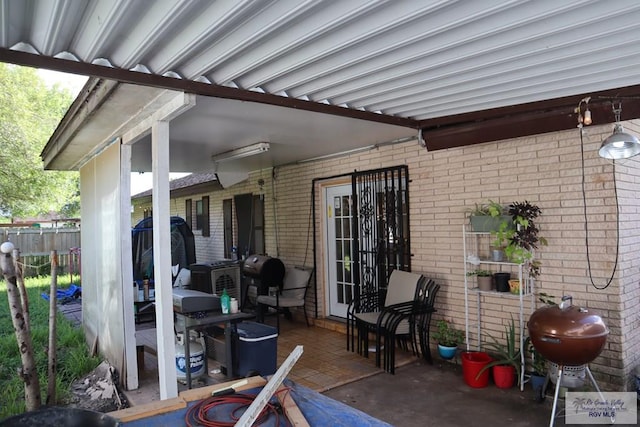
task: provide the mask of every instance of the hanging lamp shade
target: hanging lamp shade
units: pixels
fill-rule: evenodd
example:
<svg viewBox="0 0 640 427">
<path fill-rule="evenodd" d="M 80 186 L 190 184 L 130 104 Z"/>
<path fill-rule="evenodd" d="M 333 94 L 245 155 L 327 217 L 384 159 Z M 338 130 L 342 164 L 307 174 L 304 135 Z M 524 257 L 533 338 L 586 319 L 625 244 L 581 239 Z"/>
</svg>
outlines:
<svg viewBox="0 0 640 427">
<path fill-rule="evenodd" d="M 613 160 L 630 158 L 636 155 L 640 154 L 640 142 L 636 136 L 624 132 L 623 126 L 619 123 L 616 123 L 614 129 L 613 134 L 604 140 L 599 150 L 599 155 L 604 158 Z"/>
</svg>

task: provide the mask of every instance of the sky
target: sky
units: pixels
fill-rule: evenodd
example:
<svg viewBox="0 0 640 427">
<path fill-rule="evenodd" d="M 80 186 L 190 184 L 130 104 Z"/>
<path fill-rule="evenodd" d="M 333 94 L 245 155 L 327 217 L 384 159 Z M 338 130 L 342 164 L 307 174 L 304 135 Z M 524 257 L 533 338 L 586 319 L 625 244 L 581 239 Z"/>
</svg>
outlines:
<svg viewBox="0 0 640 427">
<path fill-rule="evenodd" d="M 72 74 L 63 73 L 44 69 L 38 69 L 38 73 L 45 83 L 51 86 L 56 83 L 65 88 L 69 89 L 74 96 L 75 97 L 81 90 L 88 78 L 89 77 Z"/>
<path fill-rule="evenodd" d="M 43 69 L 38 69 L 38 73 L 45 83 L 52 86 L 56 83 L 65 88 L 69 89 L 74 97 L 78 94 L 88 79 L 88 77 Z M 131 194 L 134 195 L 152 188 L 152 173 L 147 173 L 141 174 L 137 172 L 131 174 Z M 170 174 L 170 179 L 173 179 L 188 175 L 188 173 Z"/>
</svg>

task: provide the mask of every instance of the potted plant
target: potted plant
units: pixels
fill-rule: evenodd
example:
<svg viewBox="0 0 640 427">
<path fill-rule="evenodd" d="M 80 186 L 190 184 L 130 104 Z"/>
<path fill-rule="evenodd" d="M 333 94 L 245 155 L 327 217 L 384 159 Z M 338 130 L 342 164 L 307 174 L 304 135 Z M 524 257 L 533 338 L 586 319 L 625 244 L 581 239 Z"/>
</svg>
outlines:
<svg viewBox="0 0 640 427">
<path fill-rule="evenodd" d="M 476 276 L 477 285 L 480 291 L 492 291 L 493 276 L 493 272 L 489 270 L 479 269 L 475 269 L 477 270 L 467 272 L 467 276 Z"/>
<path fill-rule="evenodd" d="M 469 216 L 472 230 L 476 232 L 495 232 L 499 227 L 502 222 L 509 219 L 506 208 L 500 203 L 490 200 L 486 203 L 480 204 L 476 203 L 474 208 L 467 211 Z"/>
<path fill-rule="evenodd" d="M 526 337 L 525 346 L 529 355 L 527 366 L 529 371 L 530 380 L 534 393 L 534 399 L 539 402 L 542 402 L 545 398 L 546 394 L 547 376 L 547 364 L 546 358 L 536 350 L 531 341 L 530 337 Z"/>
<path fill-rule="evenodd" d="M 539 229 L 535 221 L 542 212 L 539 207 L 525 200 L 524 202 L 514 202 L 510 204 L 507 210 L 509 218 L 502 221 L 498 229 L 494 234 L 493 246 L 503 247 L 506 258 L 511 262 L 521 264 L 525 263 L 528 264 L 530 277 L 538 277 L 540 264 L 539 261 L 533 260 L 533 250 L 537 249 L 539 245 L 547 245 L 546 239 L 539 235 Z"/>
<path fill-rule="evenodd" d="M 514 384 L 516 377 L 518 385 L 520 381 L 521 365 L 521 351 L 518 347 L 516 330 L 513 317 L 510 322 L 505 328 L 505 343 L 502 343 L 492 336 L 488 336 L 489 340 L 486 344 L 491 351 L 492 361 L 484 367 L 478 374 L 482 374 L 486 369 L 492 368 L 492 372 L 495 384 L 499 388 L 511 388 Z"/>
<path fill-rule="evenodd" d="M 438 351 L 440 356 L 444 359 L 448 360 L 453 358 L 456 353 L 458 345 L 464 341 L 464 335 L 463 331 L 456 329 L 451 322 L 444 320 L 439 320 L 436 325 L 436 331 L 433 335 L 434 340 L 438 343 Z"/>
</svg>

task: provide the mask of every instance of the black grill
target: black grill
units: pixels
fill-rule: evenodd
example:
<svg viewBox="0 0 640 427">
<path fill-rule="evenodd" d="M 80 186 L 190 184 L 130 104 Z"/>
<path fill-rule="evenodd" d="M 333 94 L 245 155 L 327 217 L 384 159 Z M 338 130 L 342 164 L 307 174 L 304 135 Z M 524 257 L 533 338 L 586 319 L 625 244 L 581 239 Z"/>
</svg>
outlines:
<svg viewBox="0 0 640 427">
<path fill-rule="evenodd" d="M 259 295 L 268 294 L 268 287 L 282 287 L 285 273 L 285 267 L 283 263 L 280 259 L 262 255 L 250 255 L 244 262 L 242 269 L 243 274 L 247 277 L 253 279 L 253 284 L 257 287 Z"/>
</svg>

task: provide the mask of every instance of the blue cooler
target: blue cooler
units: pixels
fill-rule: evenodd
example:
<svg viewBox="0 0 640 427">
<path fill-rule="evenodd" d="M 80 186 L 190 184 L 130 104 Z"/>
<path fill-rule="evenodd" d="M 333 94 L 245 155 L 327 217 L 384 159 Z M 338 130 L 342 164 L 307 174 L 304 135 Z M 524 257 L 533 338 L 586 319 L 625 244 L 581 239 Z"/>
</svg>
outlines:
<svg viewBox="0 0 640 427">
<path fill-rule="evenodd" d="M 235 357 L 236 368 L 234 372 L 236 376 L 244 377 L 251 372 L 255 372 L 262 376 L 267 376 L 275 373 L 277 369 L 277 341 L 278 333 L 276 328 L 268 325 L 254 322 L 242 322 L 237 324 L 237 339 Z"/>
</svg>

